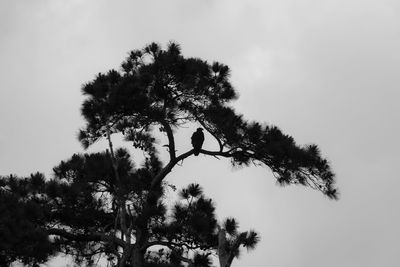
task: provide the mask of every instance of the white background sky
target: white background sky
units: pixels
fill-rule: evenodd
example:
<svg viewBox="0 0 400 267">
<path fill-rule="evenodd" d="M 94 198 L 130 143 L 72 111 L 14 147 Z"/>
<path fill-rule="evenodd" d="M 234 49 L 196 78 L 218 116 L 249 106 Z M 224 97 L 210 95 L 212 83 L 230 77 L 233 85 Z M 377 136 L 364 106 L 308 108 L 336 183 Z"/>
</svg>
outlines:
<svg viewBox="0 0 400 267">
<path fill-rule="evenodd" d="M 399 172 L 400 100 L 400 2 L 393 0 L 304 0 L 254 1 L 212 0 L 109 1 L 101 0 L 0 0 L 0 174 L 26 175 L 39 170 L 51 176 L 53 166 L 82 149 L 76 139 L 77 130 L 84 124 L 79 110 L 83 99 L 79 88 L 98 73 L 117 68 L 130 50 L 140 48 L 153 40 L 164 45 L 171 39 L 181 44 L 185 56 L 201 57 L 211 62 L 217 60 L 230 66 L 232 70 L 232 81 L 240 96 L 234 107 L 247 118 L 278 125 L 284 132 L 293 135 L 299 144 L 317 143 L 330 161 L 336 174 L 341 194 L 340 201 L 331 201 L 318 192 L 302 187 L 278 187 L 268 169 L 254 167 L 234 171 L 226 162 L 203 156 L 186 160 L 183 167 L 176 168 L 168 180 L 180 186 L 196 181 L 202 184 L 207 195 L 216 200 L 218 217 L 235 216 L 243 229 L 253 228 L 260 232 L 263 239 L 255 251 L 244 254 L 233 266 L 313 267 L 398 266 L 400 249 Z M 185 147 L 189 145 L 190 140 L 179 140 Z"/>
</svg>

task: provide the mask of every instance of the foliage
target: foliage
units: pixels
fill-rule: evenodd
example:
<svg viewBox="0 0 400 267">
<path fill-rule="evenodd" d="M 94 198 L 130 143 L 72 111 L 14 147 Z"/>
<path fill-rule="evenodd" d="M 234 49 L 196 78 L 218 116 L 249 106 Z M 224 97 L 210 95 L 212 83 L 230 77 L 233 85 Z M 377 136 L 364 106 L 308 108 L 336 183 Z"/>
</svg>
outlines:
<svg viewBox="0 0 400 267">
<path fill-rule="evenodd" d="M 18 260 L 27 263 L 44 261 L 54 252 L 61 252 L 73 256 L 78 264 L 91 264 L 102 253 L 112 262 L 116 263 L 120 261 L 124 250 L 131 242 L 129 238 L 135 239 L 140 232 L 148 231 L 140 244 L 147 249 L 161 244 L 167 248 L 164 260 L 157 260 L 153 257 L 148 257 L 147 265 L 167 266 L 170 262 L 170 253 L 179 254 L 180 260 L 191 250 L 207 250 L 215 247 L 215 236 L 216 222 L 213 202 L 203 195 L 201 187 L 197 184 L 192 184 L 180 191 L 180 200 L 168 210 L 168 205 L 163 199 L 164 192 L 168 187 L 164 182 L 160 187 L 150 190 L 150 182 L 151 173 L 157 170 L 157 159 L 153 159 L 152 167 L 145 163 L 143 167 L 135 169 L 127 151 L 120 149 L 115 152 L 121 185 L 117 185 L 110 161 L 110 155 L 106 152 L 80 155 L 76 154 L 54 168 L 55 178 L 45 182 L 44 176 L 40 174 L 25 178 L 19 178 L 12 176 L 2 178 L 1 204 L 2 218 L 0 222 L 2 240 L 0 244 L 1 251 L 11 251 L 15 254 L 2 255 L 2 260 L 8 263 Z M 123 233 L 118 202 L 121 197 L 125 200 L 127 212 L 125 221 L 132 236 L 121 237 Z M 206 260 L 199 253 L 192 261 Z"/>
<path fill-rule="evenodd" d="M 166 50 L 162 50 L 159 45 L 153 43 L 140 50 L 133 50 L 122 64 L 122 71 L 111 70 L 106 74 L 100 74 L 92 81 L 84 85 L 82 91 L 88 97 L 83 104 L 82 112 L 87 122 L 86 127 L 80 131 L 80 142 L 86 147 L 107 135 L 105 133 L 122 133 L 127 141 L 133 141 L 135 147 L 151 152 L 155 150 L 154 143 L 155 138 L 153 128 L 158 126 L 161 131 L 165 131 L 170 141 L 168 147 L 172 161 L 176 158 L 173 131 L 189 123 L 201 124 L 219 144 L 217 151 L 200 151 L 205 155 L 229 157 L 234 165 L 264 164 L 270 168 L 280 184 L 301 184 L 319 190 L 332 199 L 337 197 L 337 190 L 333 187 L 334 177 L 327 160 L 321 157 L 319 149 L 316 145 L 298 146 L 292 137 L 285 134 L 276 126 L 263 125 L 257 122 L 248 122 L 229 105 L 238 95 L 229 81 L 230 71 L 228 66 L 216 62 L 212 64 L 197 58 L 186 58 L 182 56 L 179 45 L 170 42 Z M 158 183 L 163 177 L 158 177 Z M 182 158 L 189 156 L 185 154 Z"/>
<path fill-rule="evenodd" d="M 334 186 L 334 176 L 327 160 L 322 157 L 316 145 L 298 146 L 292 137 L 283 133 L 278 127 L 245 120 L 242 115 L 236 113 L 231 104 L 238 94 L 229 81 L 230 71 L 227 66 L 216 62 L 211 64 L 204 60 L 196 58 L 184 58 L 178 45 L 171 42 L 165 50 L 153 43 L 140 50 L 131 51 L 121 66 L 121 71 L 111 70 L 104 74 L 99 74 L 91 81 L 83 85 L 82 91 L 86 98 L 82 106 L 82 114 L 87 124 L 79 131 L 79 139 L 85 149 L 102 138 L 108 142 L 108 149 L 104 152 L 74 155 L 54 168 L 54 177 L 47 179 L 38 173 L 22 179 L 11 176 L 0 178 L 0 263 L 5 265 L 16 260 L 35 265 L 60 252 L 72 256 L 79 265 L 92 265 L 98 257 L 106 257 L 111 265 L 120 267 L 169 266 L 187 266 L 201 267 L 212 266 L 211 256 L 217 252 L 222 267 L 230 266 L 234 258 L 239 256 L 240 248 L 254 249 L 259 240 L 259 235 L 254 231 L 239 232 L 236 220 L 228 217 L 220 226 L 215 218 L 215 204 L 205 196 L 199 184 L 192 184 L 178 192 L 179 198 L 173 206 L 166 202 L 165 195 L 170 186 L 165 179 L 174 167 L 188 157 L 199 154 L 230 159 L 233 165 L 246 166 L 251 164 L 267 166 L 271 169 L 279 184 L 298 184 L 316 189 L 330 198 L 337 199 L 337 192 Z M 180 154 L 176 149 L 175 132 L 188 125 L 199 126 L 206 130 L 206 138 L 214 138 L 218 145 L 214 150 L 190 149 Z M 125 140 L 144 153 L 145 162 L 133 162 L 127 149 L 113 147 L 112 136 L 117 133 L 122 134 Z M 159 154 L 161 148 L 156 141 L 162 132 L 167 138 L 168 159 L 160 159 Z"/>
<path fill-rule="evenodd" d="M 41 208 L 39 203 L 42 202 L 40 195 L 36 195 L 38 187 L 44 182 L 43 176 L 37 173 L 26 179 L 19 179 L 12 175 L 0 179 L 0 240 L 0 266 L 6 266 L 12 262 L 18 260 L 25 264 L 31 263 L 34 265 L 46 261 L 48 257 L 54 253 L 54 249 L 49 242 L 47 233 L 40 226 L 44 224 L 45 213 L 49 210 Z"/>
</svg>

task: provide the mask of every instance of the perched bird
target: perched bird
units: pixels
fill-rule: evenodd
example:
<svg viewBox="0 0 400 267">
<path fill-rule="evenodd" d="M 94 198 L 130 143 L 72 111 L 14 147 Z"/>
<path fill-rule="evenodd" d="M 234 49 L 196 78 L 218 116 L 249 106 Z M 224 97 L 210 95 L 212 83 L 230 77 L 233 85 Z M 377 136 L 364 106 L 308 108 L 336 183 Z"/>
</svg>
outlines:
<svg viewBox="0 0 400 267">
<path fill-rule="evenodd" d="M 204 137 L 203 130 L 202 128 L 198 128 L 196 132 L 194 132 L 191 138 L 191 142 L 194 149 L 194 155 L 197 156 L 198 156 L 202 147 L 204 141 Z"/>
</svg>

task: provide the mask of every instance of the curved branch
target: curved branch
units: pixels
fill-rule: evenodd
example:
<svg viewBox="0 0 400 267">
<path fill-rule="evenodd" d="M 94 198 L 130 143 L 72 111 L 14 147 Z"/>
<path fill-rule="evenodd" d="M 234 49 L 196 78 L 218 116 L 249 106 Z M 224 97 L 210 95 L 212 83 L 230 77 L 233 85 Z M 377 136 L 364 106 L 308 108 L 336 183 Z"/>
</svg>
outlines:
<svg viewBox="0 0 400 267">
<path fill-rule="evenodd" d="M 188 157 L 194 153 L 194 149 L 180 155 L 173 160 L 170 160 L 170 161 L 154 178 L 151 184 L 151 188 L 153 188 L 160 183 L 179 161 L 183 160 Z M 201 149 L 200 152 L 201 153 L 208 155 L 215 156 L 232 157 L 232 155 L 231 150 L 225 152 L 219 151 L 210 151 Z"/>
<path fill-rule="evenodd" d="M 156 175 L 152 181 L 151 186 L 151 188 L 153 188 L 161 183 L 161 182 L 165 177 L 179 161 L 183 160 L 188 157 L 194 153 L 194 149 L 180 155 L 172 160 Z"/>
</svg>

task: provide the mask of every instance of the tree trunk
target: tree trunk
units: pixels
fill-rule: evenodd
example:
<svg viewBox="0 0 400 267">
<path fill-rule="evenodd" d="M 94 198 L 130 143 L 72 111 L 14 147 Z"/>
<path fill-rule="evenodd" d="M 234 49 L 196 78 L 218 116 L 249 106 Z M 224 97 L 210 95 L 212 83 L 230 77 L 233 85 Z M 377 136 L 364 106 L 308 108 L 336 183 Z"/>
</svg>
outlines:
<svg viewBox="0 0 400 267">
<path fill-rule="evenodd" d="M 135 247 L 132 252 L 133 252 L 132 255 L 131 259 L 132 267 L 143 267 L 144 265 L 144 254 L 142 250 L 140 250 L 140 248 Z"/>
<path fill-rule="evenodd" d="M 229 253 L 226 249 L 226 232 L 225 230 L 220 228 L 218 232 L 218 256 L 220 264 L 220 267 L 230 267 L 229 258 Z"/>
<path fill-rule="evenodd" d="M 123 247 L 123 252 L 121 257 L 119 261 L 118 262 L 118 267 L 124 267 L 126 266 L 128 261 L 129 261 L 130 255 L 130 250 L 129 245 L 125 245 L 124 249 Z"/>
</svg>

